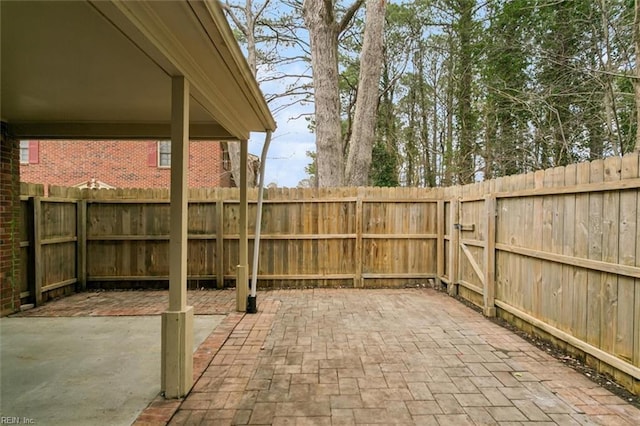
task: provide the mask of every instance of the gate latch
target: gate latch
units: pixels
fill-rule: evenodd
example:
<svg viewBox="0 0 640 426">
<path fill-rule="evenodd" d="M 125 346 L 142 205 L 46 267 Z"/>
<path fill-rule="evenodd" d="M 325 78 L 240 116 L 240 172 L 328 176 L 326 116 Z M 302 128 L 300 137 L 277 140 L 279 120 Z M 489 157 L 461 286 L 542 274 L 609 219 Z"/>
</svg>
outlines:
<svg viewBox="0 0 640 426">
<path fill-rule="evenodd" d="M 457 223 L 453 225 L 455 230 L 456 229 L 462 231 L 471 231 L 471 232 L 475 230 L 475 224 L 465 225 L 458 223 Z"/>
</svg>

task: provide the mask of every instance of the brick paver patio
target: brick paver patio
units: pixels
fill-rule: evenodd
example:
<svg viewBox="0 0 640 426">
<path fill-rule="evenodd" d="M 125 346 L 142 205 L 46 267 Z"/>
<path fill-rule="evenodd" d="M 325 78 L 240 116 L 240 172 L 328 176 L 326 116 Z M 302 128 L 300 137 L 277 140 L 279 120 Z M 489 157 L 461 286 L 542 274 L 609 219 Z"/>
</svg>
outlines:
<svg viewBox="0 0 640 426">
<path fill-rule="evenodd" d="M 14 315 L 19 316 L 65 317 L 74 316 L 98 316 L 159 315 L 168 309 L 168 291 L 144 290 L 134 291 L 89 291 L 72 295 Z M 194 307 L 195 314 L 200 315 L 224 314 L 235 312 L 236 306 L 235 289 L 226 289 L 224 290 L 196 290 L 188 291 L 188 304 Z"/>
<path fill-rule="evenodd" d="M 281 290 L 260 292 L 258 298 L 259 313 L 254 315 L 230 314 L 196 352 L 196 382 L 190 394 L 182 401 L 167 401 L 157 398 L 139 418 L 136 424 L 163 424 L 170 418 L 169 425 L 201 425 L 251 424 L 302 425 L 404 424 L 430 425 L 498 424 L 502 425 L 545 424 L 574 425 L 640 425 L 639 410 L 509 331 L 448 296 L 429 289 L 376 290 L 317 289 L 313 290 Z M 101 293 L 107 306 L 112 295 L 122 294 L 142 301 L 114 302 L 112 307 L 72 309 L 72 301 L 90 294 L 77 295 L 28 312 L 25 315 L 42 315 L 46 310 L 61 315 L 64 309 L 51 306 L 61 303 L 69 304 L 71 315 L 90 315 L 111 310 L 132 312 L 135 306 L 144 306 L 148 312 L 158 313 L 165 309 L 166 292 L 123 292 L 119 293 Z M 227 290 L 218 292 L 189 292 L 189 301 L 197 306 L 196 313 L 230 312 L 235 302 L 235 292 Z"/>
<path fill-rule="evenodd" d="M 244 316 L 171 420 L 170 425 L 199 424 L 346 425 L 359 424 L 416 424 L 420 425 L 511 424 L 539 423 L 569 425 L 573 424 L 640 425 L 640 411 L 522 339 L 453 299 L 432 290 L 306 290 L 262 292 L 259 298 L 260 314 Z"/>
</svg>

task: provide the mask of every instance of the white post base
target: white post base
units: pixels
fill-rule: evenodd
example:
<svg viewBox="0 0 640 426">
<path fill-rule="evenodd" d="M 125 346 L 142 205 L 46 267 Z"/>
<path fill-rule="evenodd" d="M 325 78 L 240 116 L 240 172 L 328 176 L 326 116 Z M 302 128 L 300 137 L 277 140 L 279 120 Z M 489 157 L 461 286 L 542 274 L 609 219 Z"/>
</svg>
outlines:
<svg viewBox="0 0 640 426">
<path fill-rule="evenodd" d="M 193 384 L 193 333 L 194 311 L 192 306 L 188 306 L 182 311 L 167 311 L 162 314 L 161 387 L 166 399 L 172 399 L 184 397 L 190 390 Z"/>
</svg>

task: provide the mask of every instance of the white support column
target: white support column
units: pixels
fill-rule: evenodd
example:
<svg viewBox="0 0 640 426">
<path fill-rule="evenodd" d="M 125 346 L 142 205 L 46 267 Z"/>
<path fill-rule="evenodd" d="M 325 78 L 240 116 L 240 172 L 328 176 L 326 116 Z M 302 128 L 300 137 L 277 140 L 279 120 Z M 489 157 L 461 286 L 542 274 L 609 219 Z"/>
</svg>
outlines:
<svg viewBox="0 0 640 426">
<path fill-rule="evenodd" d="M 236 293 L 237 297 L 237 311 L 242 312 L 246 312 L 248 289 L 248 225 L 247 212 L 248 208 L 247 187 L 248 142 L 244 140 L 240 142 L 240 181 L 238 184 L 240 188 L 240 203 L 239 226 L 239 264 L 237 267 Z"/>
<path fill-rule="evenodd" d="M 169 310 L 162 314 L 162 363 L 161 386 L 166 398 L 180 398 L 188 393 L 193 383 L 193 307 L 186 306 L 187 262 L 187 217 L 188 187 L 187 182 L 189 143 L 189 83 L 183 76 L 172 77 L 171 157 L 170 212 L 169 301 Z"/>
</svg>

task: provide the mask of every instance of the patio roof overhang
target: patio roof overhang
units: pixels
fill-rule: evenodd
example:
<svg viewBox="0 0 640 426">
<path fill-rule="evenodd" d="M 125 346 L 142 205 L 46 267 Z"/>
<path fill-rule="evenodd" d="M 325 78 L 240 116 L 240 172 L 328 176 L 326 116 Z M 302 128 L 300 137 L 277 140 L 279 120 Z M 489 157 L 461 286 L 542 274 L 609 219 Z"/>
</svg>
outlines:
<svg viewBox="0 0 640 426">
<path fill-rule="evenodd" d="M 1 29 L 1 118 L 7 125 L 10 134 L 17 138 L 82 139 L 134 139 L 167 138 L 171 135 L 171 76 L 183 76 L 190 82 L 190 139 L 230 139 L 247 140 L 251 131 L 262 132 L 275 130 L 275 122 L 217 1 L 100 1 L 0 1 Z"/>
<path fill-rule="evenodd" d="M 246 311 L 248 260 L 246 167 L 247 161 L 247 141 L 251 131 L 271 133 L 277 126 L 217 1 L 213 0 L 125 1 L 121 0 L 51 1 L 0 1 L 1 61 L 0 118 L 11 139 L 171 139 L 172 152 L 170 224 L 169 306 L 162 318 L 162 389 L 169 398 L 183 397 L 193 384 L 192 370 L 193 308 L 186 306 L 187 197 L 188 142 L 195 139 L 236 140 L 241 142 L 240 199 L 239 229 L 240 233 L 238 277 L 236 289 L 238 310 Z"/>
</svg>

